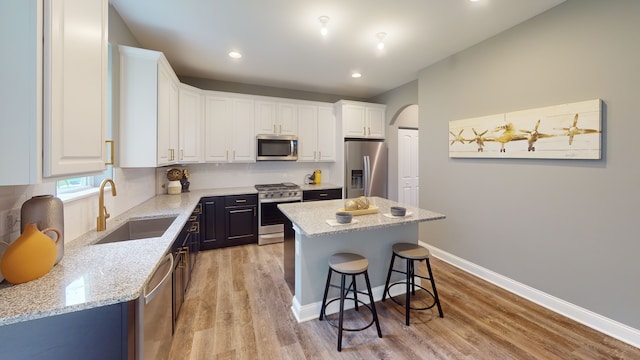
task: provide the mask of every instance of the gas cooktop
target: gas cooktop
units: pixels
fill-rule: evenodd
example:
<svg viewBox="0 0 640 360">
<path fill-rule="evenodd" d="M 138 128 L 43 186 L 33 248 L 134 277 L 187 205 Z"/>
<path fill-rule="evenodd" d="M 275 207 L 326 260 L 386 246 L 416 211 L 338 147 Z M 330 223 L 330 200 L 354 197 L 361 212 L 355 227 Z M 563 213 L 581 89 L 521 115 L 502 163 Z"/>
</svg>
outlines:
<svg viewBox="0 0 640 360">
<path fill-rule="evenodd" d="M 288 182 L 284 182 L 286 183 L 263 184 L 259 184 L 255 185 L 256 190 L 261 191 L 267 191 L 288 190 L 296 190 L 300 188 L 299 185 L 292 183 Z"/>
</svg>

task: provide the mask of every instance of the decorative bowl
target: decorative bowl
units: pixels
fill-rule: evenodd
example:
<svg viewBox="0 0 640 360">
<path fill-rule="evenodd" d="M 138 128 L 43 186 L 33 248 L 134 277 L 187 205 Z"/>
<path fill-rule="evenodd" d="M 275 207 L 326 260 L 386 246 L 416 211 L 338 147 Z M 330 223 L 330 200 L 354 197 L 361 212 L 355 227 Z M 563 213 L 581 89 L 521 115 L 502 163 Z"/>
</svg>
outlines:
<svg viewBox="0 0 640 360">
<path fill-rule="evenodd" d="M 396 216 L 405 216 L 406 212 L 406 208 L 402 207 L 394 206 L 390 208 L 391 215 Z"/>
<path fill-rule="evenodd" d="M 352 220 L 352 214 L 348 212 L 337 212 L 336 215 L 336 221 L 341 224 L 346 224 L 351 222 Z"/>
<path fill-rule="evenodd" d="M 180 169 L 174 168 L 167 171 L 167 179 L 170 181 L 178 181 L 182 178 L 183 174 L 182 170 Z"/>
</svg>

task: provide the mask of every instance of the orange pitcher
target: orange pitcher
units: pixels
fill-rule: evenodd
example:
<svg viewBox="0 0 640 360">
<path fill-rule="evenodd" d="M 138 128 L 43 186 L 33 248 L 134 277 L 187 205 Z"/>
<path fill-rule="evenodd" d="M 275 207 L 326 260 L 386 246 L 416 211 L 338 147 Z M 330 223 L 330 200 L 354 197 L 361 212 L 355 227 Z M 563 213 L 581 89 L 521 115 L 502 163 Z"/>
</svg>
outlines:
<svg viewBox="0 0 640 360">
<path fill-rule="evenodd" d="M 48 228 L 41 231 L 38 229 L 36 224 L 26 224 L 23 233 L 7 249 L 0 260 L 0 270 L 6 280 L 14 284 L 18 284 L 30 281 L 36 279 L 45 275 L 53 268 L 57 254 L 57 244 L 62 238 L 60 230 L 53 228 Z M 58 235 L 56 241 L 52 241 L 52 239 L 44 233 L 50 231 L 54 232 Z"/>
</svg>

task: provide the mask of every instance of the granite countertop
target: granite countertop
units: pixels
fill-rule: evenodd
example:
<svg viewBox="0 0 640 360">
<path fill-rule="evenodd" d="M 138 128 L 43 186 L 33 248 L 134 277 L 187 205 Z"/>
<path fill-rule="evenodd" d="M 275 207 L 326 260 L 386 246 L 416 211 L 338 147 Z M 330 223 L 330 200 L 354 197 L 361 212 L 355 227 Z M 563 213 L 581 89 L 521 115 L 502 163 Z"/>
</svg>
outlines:
<svg viewBox="0 0 640 360">
<path fill-rule="evenodd" d="M 0 285 L 0 326 L 133 300 L 138 298 L 150 277 L 172 245 L 200 199 L 207 196 L 222 196 L 257 193 L 254 187 L 239 187 L 204 190 L 196 190 L 178 195 L 158 195 L 114 218 L 107 221 L 107 230 L 103 232 L 92 230 L 65 244 L 65 254 L 61 261 L 46 275 L 38 279 L 23 284 L 13 285 L 3 281 Z M 91 245 L 115 230 L 122 223 L 132 218 L 164 217 L 169 215 L 178 215 L 162 237 L 126 241 L 115 243 Z"/>
<path fill-rule="evenodd" d="M 343 187 L 341 185 L 337 185 L 330 183 L 322 183 L 318 184 L 301 184 L 300 186 L 301 190 L 305 191 L 314 190 L 338 189 L 340 189 Z"/>
<path fill-rule="evenodd" d="M 335 220 L 335 214 L 339 209 L 344 207 L 344 199 L 323 201 L 279 204 L 278 208 L 289 218 L 297 229 L 306 236 L 312 237 L 379 228 L 404 224 L 444 219 L 445 215 L 435 212 L 414 207 L 410 207 L 393 201 L 378 197 L 370 197 L 370 205 L 379 207 L 378 213 L 365 215 L 353 216 L 353 223 L 334 226 L 329 225 L 326 220 Z M 403 217 L 388 217 L 391 206 L 404 206 L 411 215 Z"/>
</svg>

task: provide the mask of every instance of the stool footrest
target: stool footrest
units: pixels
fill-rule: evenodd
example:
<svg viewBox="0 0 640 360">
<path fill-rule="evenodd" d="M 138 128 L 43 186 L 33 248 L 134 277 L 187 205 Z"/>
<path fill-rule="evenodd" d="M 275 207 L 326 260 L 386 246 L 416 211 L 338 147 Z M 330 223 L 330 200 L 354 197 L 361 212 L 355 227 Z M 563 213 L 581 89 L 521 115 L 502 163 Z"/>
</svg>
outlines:
<svg viewBox="0 0 640 360">
<path fill-rule="evenodd" d="M 370 322 L 366 325 L 360 328 L 349 328 L 343 327 L 342 330 L 345 331 L 361 331 L 366 329 L 370 327 L 375 323 L 375 319 L 374 312 L 370 305 L 358 299 L 354 299 L 353 297 L 345 297 L 344 300 L 354 300 L 367 308 L 372 314 L 372 318 Z M 325 321 L 335 328 L 339 328 L 338 324 L 336 324 L 326 316 L 326 308 L 332 303 L 341 299 L 339 298 L 335 298 L 326 303 L 325 308 L 323 312 L 323 316 Z"/>
<path fill-rule="evenodd" d="M 422 286 L 417 284 L 414 286 L 423 290 L 429 294 L 433 300 L 433 302 L 431 305 L 424 307 L 417 308 L 410 305 L 409 309 L 414 310 L 425 310 L 430 309 L 437 305 L 437 303 L 434 294 L 430 291 Z M 400 282 L 393 283 L 388 286 L 387 290 L 388 298 L 398 305 L 404 305 L 397 300 L 390 294 L 390 290 L 393 286 L 400 285 L 406 285 L 405 281 L 398 281 Z M 395 297 L 400 296 L 399 294 Z M 403 296 L 406 294 L 402 294 Z M 410 295 L 413 296 L 415 295 Z"/>
</svg>

